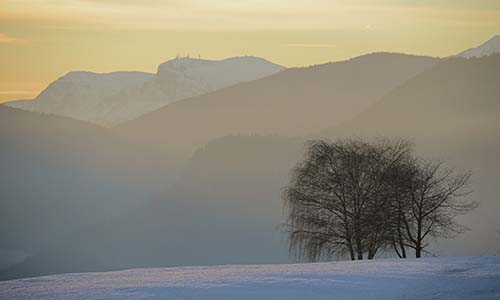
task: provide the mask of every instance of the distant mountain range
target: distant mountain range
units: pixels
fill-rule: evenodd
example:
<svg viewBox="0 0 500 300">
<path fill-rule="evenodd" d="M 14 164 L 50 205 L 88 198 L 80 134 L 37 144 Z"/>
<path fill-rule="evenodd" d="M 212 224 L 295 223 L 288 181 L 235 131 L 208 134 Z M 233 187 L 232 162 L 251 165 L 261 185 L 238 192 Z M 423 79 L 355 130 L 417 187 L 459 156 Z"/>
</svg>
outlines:
<svg viewBox="0 0 500 300">
<path fill-rule="evenodd" d="M 392 89 L 438 62 L 437 58 L 389 53 L 374 53 L 344 61 L 303 68 L 292 68 L 262 79 L 236 85 L 214 92 L 176 102 L 131 121 L 124 123 L 112 129 L 122 136 L 137 143 L 153 145 L 174 155 L 188 157 L 192 154 L 194 150 L 215 138 L 233 134 L 254 134 L 295 136 L 310 134 L 346 121 L 370 106 Z"/>
<path fill-rule="evenodd" d="M 164 264 L 189 261 L 180 252 L 174 257 L 158 245 L 158 255 L 142 259 L 139 246 L 133 247 L 136 235 L 147 236 L 148 226 L 165 226 L 178 218 L 177 228 L 189 227 L 190 214 L 199 215 L 194 203 L 205 200 L 203 216 L 220 229 L 218 221 L 229 218 L 207 208 L 220 200 L 232 207 L 246 207 L 244 202 L 254 207 L 246 225 L 231 223 L 231 227 L 252 230 L 253 218 L 261 211 L 272 216 L 264 218 L 255 234 L 271 237 L 277 234 L 274 229 L 281 214 L 279 194 L 282 185 L 286 182 L 288 169 L 300 156 L 300 143 L 295 143 L 294 150 L 288 147 L 287 138 L 271 137 L 245 142 L 245 138 L 226 143 L 210 145 L 209 155 L 198 153 L 191 159 L 191 154 L 212 140 L 230 134 L 283 134 L 298 136 L 332 126 L 351 117 L 409 78 L 434 65 L 438 60 L 431 58 L 396 54 L 380 53 L 356 58 L 348 61 L 304 68 L 292 69 L 255 81 L 236 85 L 206 95 L 177 102 L 133 122 L 111 129 L 88 125 L 82 122 L 52 115 L 42 115 L 4 107 L 1 131 L 4 139 L 12 147 L 26 150 L 7 152 L 9 146 L 0 150 L 1 157 L 11 170 L 31 170 L 14 176 L 6 172 L 11 188 L 0 190 L 0 210 L 11 217 L 4 219 L 6 235 L 0 241 L 6 251 L 18 251 L 31 255 L 44 248 L 44 255 L 52 255 L 55 246 L 68 254 L 73 252 L 58 243 L 65 243 L 60 235 L 72 236 L 77 232 L 93 226 L 103 235 L 98 243 L 91 234 L 78 234 L 70 245 L 79 245 L 79 241 L 90 242 L 85 247 L 101 247 L 125 244 L 130 251 L 126 259 L 115 258 L 106 266 L 111 269 L 118 268 L 123 264 L 140 266 L 147 261 L 153 263 L 155 257 Z M 116 219 L 117 225 L 107 225 L 106 229 L 100 227 L 110 208 L 117 206 L 113 213 L 127 215 L 131 205 L 144 205 L 137 214 L 144 214 L 143 209 L 149 210 L 150 197 L 158 199 L 159 205 L 152 216 L 128 226 Z M 39 257 L 35 255 L 26 262 L 23 272 L 12 270 L 8 274 L 38 272 L 42 274 L 52 270 L 80 270 L 93 265 L 90 257 L 77 264 L 76 256 L 65 261 L 62 253 L 60 263 L 50 267 L 38 261 L 36 267 L 29 265 Z M 275 247 L 267 252 L 249 251 L 255 254 L 247 257 L 248 262 L 271 261 L 280 257 L 286 261 L 285 248 L 275 241 L 267 240 Z M 222 264 L 229 254 L 220 250 L 221 256 L 213 256 L 210 262 Z M 180 201 L 192 206 L 192 211 L 176 212 L 176 206 Z M 37 226 L 27 220 L 32 208 L 39 211 L 36 218 Z M 216 186 L 208 192 L 204 181 L 211 178 Z M 101 248 L 102 255 L 88 248 L 90 255 L 106 256 L 110 253 Z M 164 241 L 153 235 L 156 240 L 136 245 L 152 245 Z M 117 240 L 121 236 L 115 231 L 129 228 L 122 241 Z M 179 173 L 179 166 L 189 160 L 189 168 Z M 168 183 L 178 176 L 181 178 L 171 190 Z M 74 218 L 70 226 L 63 226 L 68 215 Z M 16 227 L 25 227 L 25 234 L 16 234 Z M 386 68 L 387 76 L 379 76 L 379 68 Z M 177 236 L 176 244 L 183 245 L 182 235 Z M 229 180 L 234 181 L 233 189 L 225 186 Z M 247 210 L 239 211 L 241 223 Z M 36 240 L 32 237 L 35 231 L 41 231 Z M 271 151 L 270 147 L 275 147 L 284 153 Z M 135 178 L 129 186 L 125 178 Z M 146 122 L 153 116 L 156 123 Z M 316 114 L 323 119 L 314 122 Z M 104 243 L 105 238 L 117 243 Z M 233 263 L 242 255 L 235 254 Z M 92 216 L 92 208 L 99 212 Z M 125 216 L 131 222 L 136 218 Z M 145 219 L 156 222 L 149 225 Z M 15 235 L 9 239 L 8 231 Z M 270 226 L 269 233 L 262 231 Z M 277 163 L 286 158 L 286 163 Z M 32 147 L 23 146 L 30 142 Z M 31 208 L 23 211 L 22 206 Z"/>
<path fill-rule="evenodd" d="M 490 254 L 497 248 L 498 204 L 500 168 L 498 134 L 500 130 L 500 53 L 478 58 L 435 58 L 387 53 L 375 53 L 344 61 L 309 67 L 289 69 L 261 79 L 237 84 L 170 104 L 113 128 L 105 128 L 53 115 L 43 115 L 0 106 L 0 166 L 2 170 L 0 184 L 0 258 L 12 253 L 10 261 L 0 262 L 0 279 L 4 279 L 70 272 L 114 270 L 126 268 L 214 264 L 283 262 L 288 260 L 285 237 L 276 229 L 282 219 L 281 191 L 294 164 L 301 159 L 305 141 L 317 138 L 395 136 L 413 139 L 420 155 L 441 159 L 460 170 L 473 170 L 473 193 L 470 197 L 480 202 L 481 207 L 460 220 L 473 231 L 456 239 L 440 242 L 437 254 L 470 255 Z M 150 84 L 160 76 L 144 74 Z"/>
<path fill-rule="evenodd" d="M 71 72 L 53 82 L 39 95 L 33 100 L 19 100 L 5 103 L 5 105 L 26 110 L 69 117 L 90 122 L 109 127 L 137 118 L 173 102 L 209 93 L 242 82 L 247 82 L 269 76 L 285 68 L 261 58 L 247 56 L 230 58 L 218 61 L 190 58 L 186 57 L 173 59 L 160 65 L 156 74 L 152 74 L 140 72 L 117 72 L 100 74 L 89 72 Z M 469 49 L 457 55 L 461 57 L 480 57 L 500 52 L 500 36 L 497 35 L 476 48 Z"/>
<path fill-rule="evenodd" d="M 247 56 L 230 58 L 218 61 L 187 58 L 178 58 L 159 65 L 157 74 L 151 74 L 139 72 L 118 72 L 99 74 L 88 72 L 71 72 L 52 83 L 38 96 L 33 101 L 27 100 L 8 102 L 7 106 L 31 111 L 70 117 L 75 119 L 87 121 L 105 126 L 112 126 L 135 118 L 178 100 L 195 96 L 213 91 L 242 82 L 249 81 L 265 77 L 280 71 L 284 68 L 261 58 Z"/>
</svg>

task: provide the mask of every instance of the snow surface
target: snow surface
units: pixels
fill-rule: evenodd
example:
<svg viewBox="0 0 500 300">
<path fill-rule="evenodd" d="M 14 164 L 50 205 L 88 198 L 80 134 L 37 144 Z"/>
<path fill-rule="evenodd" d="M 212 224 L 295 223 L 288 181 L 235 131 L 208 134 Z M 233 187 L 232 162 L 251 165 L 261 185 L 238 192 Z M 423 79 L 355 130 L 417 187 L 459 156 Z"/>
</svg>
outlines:
<svg viewBox="0 0 500 300">
<path fill-rule="evenodd" d="M 413 299 L 500 299 L 500 257 L 462 257 L 460 258 L 434 258 L 399 260 L 384 260 L 307 264 L 257 265 L 198 267 L 184 267 L 128 270 L 124 271 L 96 273 L 66 274 L 0 282 L 0 299 L 178 299 L 287 299 Z"/>
</svg>

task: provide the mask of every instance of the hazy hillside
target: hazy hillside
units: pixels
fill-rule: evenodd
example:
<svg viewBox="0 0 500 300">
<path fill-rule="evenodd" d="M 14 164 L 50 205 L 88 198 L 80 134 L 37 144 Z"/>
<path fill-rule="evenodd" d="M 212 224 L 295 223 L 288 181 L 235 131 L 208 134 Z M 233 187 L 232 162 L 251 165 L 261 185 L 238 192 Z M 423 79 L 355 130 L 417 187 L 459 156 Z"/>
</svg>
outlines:
<svg viewBox="0 0 500 300">
<path fill-rule="evenodd" d="M 139 72 L 117 72 L 105 74 L 99 74 L 88 72 L 71 72 L 50 84 L 34 101 L 16 101 L 7 103 L 6 105 L 27 110 L 65 116 L 106 126 L 111 126 L 140 116 L 180 99 L 196 96 L 245 81 L 249 81 L 268 76 L 284 69 L 283 67 L 257 57 L 236 57 L 218 61 L 187 58 L 177 58 L 159 65 L 157 74 L 151 74 Z"/>
<path fill-rule="evenodd" d="M 378 53 L 358 57 L 350 60 L 305 68 L 290 69 L 260 80 L 244 83 L 208 94 L 174 103 L 137 119 L 118 126 L 115 130 L 129 139 L 162 148 L 169 152 L 188 156 L 198 147 L 215 138 L 233 134 L 274 134 L 291 136 L 307 134 L 333 126 L 352 117 L 370 105 L 393 88 L 436 63 L 437 59 L 397 54 Z M 383 69 L 384 75 L 380 75 Z"/>
<path fill-rule="evenodd" d="M 390 93 L 370 109 L 335 129 L 324 132 L 320 135 L 335 138 L 341 136 L 399 136 L 413 139 L 419 152 L 428 157 L 439 158 L 460 169 L 473 171 L 473 186 L 474 193 L 470 196 L 481 204 L 480 208 L 464 217 L 464 224 L 470 227 L 471 232 L 461 236 L 456 241 L 440 242 L 439 249 L 446 249 L 447 254 L 469 254 L 479 255 L 492 252 L 499 247 L 496 231 L 500 225 L 500 207 L 498 178 L 500 178 L 500 121 L 498 117 L 500 113 L 500 54 L 478 58 L 465 59 L 457 58 L 447 59 L 433 68 L 418 75 Z"/>
<path fill-rule="evenodd" d="M 0 235 L 0 269 L 22 259 L 64 235 L 87 226 L 97 223 L 128 210 L 133 206 L 158 193 L 174 180 L 169 174 L 175 174 L 174 166 L 167 157 L 159 156 L 149 149 L 138 147 L 125 142 L 99 127 L 70 119 L 22 111 L 0 105 L 0 139 L 2 143 L 0 150 Z"/>
<path fill-rule="evenodd" d="M 287 253 L 284 238 L 275 229 L 281 220 L 282 204 L 280 197 L 281 189 L 287 182 L 290 169 L 300 158 L 304 140 L 270 136 L 230 136 L 210 142 L 207 146 L 197 151 L 175 186 L 151 202 L 146 203 L 125 215 L 110 219 L 99 225 L 91 226 L 77 234 L 70 234 L 51 244 L 38 254 L 2 273 L 0 279 L 66 272 L 113 270 L 126 268 L 180 265 L 200 265 L 224 263 L 260 263 L 287 261 Z M 456 255 L 471 255 L 492 254 L 498 247 L 495 231 L 498 225 L 499 206 L 496 195 L 500 194 L 498 183 L 500 160 L 499 123 L 497 118 L 500 108 L 498 97 L 500 93 L 500 54 L 479 59 L 447 59 L 402 83 L 384 96 L 371 107 L 343 124 L 316 136 L 334 138 L 345 136 L 399 136 L 413 138 L 421 155 L 440 158 L 461 169 L 470 169 L 474 172 L 473 183 L 474 192 L 473 197 L 481 203 L 481 207 L 461 220 L 473 230 L 453 240 L 440 241 L 437 254 Z M 261 84 L 257 81 L 223 90 L 206 97 Z M 291 71 L 286 71 L 263 81 L 279 79 Z M 291 70 L 293 74 L 315 70 L 311 69 Z M 171 127 L 163 127 L 167 138 Z M 165 137 L 159 133 L 157 139 L 163 142 Z M 183 143 L 182 139 L 171 139 L 171 142 Z M 172 126 L 182 132 L 181 125 Z M 186 102 L 202 103 L 193 99 Z M 185 117 L 187 121 L 197 120 Z"/>
<path fill-rule="evenodd" d="M 115 258 L 101 267 L 118 268 L 163 262 L 167 264 L 198 264 L 230 261 L 237 262 L 246 256 L 236 252 L 228 253 L 214 248 L 213 259 L 191 259 L 184 250 L 176 250 L 180 258 L 165 249 L 164 244 L 154 244 L 162 240 L 147 234 L 156 223 L 148 221 L 157 219 L 161 226 L 167 226 L 166 219 L 179 217 L 184 227 L 196 226 L 186 212 L 172 213 L 175 203 L 199 203 L 202 198 L 206 200 L 205 218 L 214 220 L 231 218 L 230 214 L 219 214 L 210 209 L 221 201 L 236 209 L 231 203 L 256 203 L 252 210 L 238 210 L 239 218 L 223 221 L 246 239 L 244 232 L 253 226 L 262 226 L 255 230 L 256 239 L 268 239 L 269 252 L 251 250 L 247 252 L 249 262 L 268 262 L 287 258 L 282 244 L 269 241 L 270 236 L 279 236 L 273 229 L 281 220 L 280 190 L 287 180 L 288 170 L 299 157 L 300 145 L 290 146 L 287 139 L 272 137 L 267 138 L 235 137 L 221 140 L 195 156 L 190 168 L 197 168 L 196 172 L 187 172 L 174 189 L 163 195 L 160 202 L 164 209 L 154 209 L 155 217 L 128 216 L 106 230 L 95 226 L 96 236 L 89 235 L 88 240 L 72 234 L 84 225 L 98 222 L 110 212 L 99 204 L 126 202 L 138 203 L 161 187 L 166 187 L 170 178 L 176 174 L 169 165 L 172 160 L 167 157 L 158 158 L 151 150 L 169 153 L 171 147 L 184 147 L 186 140 L 194 147 L 190 140 L 191 131 L 186 130 L 186 138 L 168 139 L 174 129 L 182 133 L 185 121 L 193 122 L 204 133 L 203 121 L 191 118 L 175 119 L 178 123 L 164 128 L 152 128 L 152 133 L 158 133 L 157 139 L 139 149 L 119 141 L 105 130 L 89 125 L 82 125 L 90 131 L 80 132 L 80 122 L 55 117 L 45 116 L 4 108 L 5 113 L 14 116 L 23 116 L 28 122 L 14 117 L 2 119 L 4 139 L 11 147 L 32 143 L 37 147 L 22 146 L 28 152 L 24 157 L 14 150 L 4 156 L 17 175 L 2 174 L 9 177 L 14 188 L 5 199 L 7 203 L 17 203 L 12 209 L 19 213 L 4 212 L 16 217 L 5 220 L 5 249 L 15 253 L 30 247 L 36 249 L 26 254 L 34 254 L 43 240 L 50 245 L 65 233 L 71 233 L 68 244 L 46 250 L 19 268 L 29 273 L 36 271 L 45 272 L 52 268 L 75 266 L 75 270 L 100 265 L 85 255 L 92 257 L 99 253 L 104 257 L 116 254 L 105 247 L 129 249 L 124 259 Z M 263 84 L 271 94 L 266 94 L 268 98 L 274 93 L 283 97 L 288 94 L 288 89 L 303 81 L 307 91 L 320 92 L 324 98 L 320 100 L 328 104 L 330 85 L 335 86 L 336 95 L 349 95 L 349 99 L 362 100 L 360 94 L 380 90 L 379 84 L 386 88 L 410 73 L 434 63 L 434 59 L 390 54 L 376 54 L 345 62 L 283 72 L 277 79 L 267 78 L 261 83 L 255 82 L 239 85 L 244 88 L 257 84 L 256 88 Z M 375 68 L 382 66 L 394 69 L 398 75 L 373 82 L 367 79 L 376 79 Z M 359 90 L 342 77 L 344 69 L 348 71 L 345 75 L 352 78 L 365 78 L 364 82 L 369 88 Z M 34 214 L 40 207 L 42 212 L 31 223 L 23 221 L 29 213 Z M 294 96 L 295 104 L 306 107 L 309 98 Z M 60 226 L 62 216 L 73 219 L 74 226 Z M 138 220 L 132 227 L 137 227 L 137 235 L 127 234 L 135 231 L 121 223 Z M 44 261 L 53 261 L 43 255 L 58 257 L 59 264 L 44 265 Z M 14 234 L 16 226 L 26 226 L 26 234 Z M 71 256 L 70 245 L 81 245 L 75 256 Z M 231 237 L 236 239 L 237 234 L 223 234 L 213 230 L 221 238 Z M 184 235 L 177 235 L 179 246 L 187 242 Z M 26 172 L 32 165 L 25 156 L 41 166 Z M 146 243 L 134 239 L 145 236 L 154 238 Z M 28 210 L 21 209 L 18 198 L 22 198 Z M 51 201 L 60 206 L 43 214 L 44 208 L 56 206 Z M 257 107 L 264 108 L 262 101 L 256 99 Z M 201 113 L 197 106 L 207 107 L 203 102 L 197 103 L 196 110 Z M 122 177 L 132 177 L 130 186 Z M 33 204 L 37 193 L 42 200 Z M 198 232 L 198 236 L 212 236 L 204 232 Z M 260 127 L 259 118 L 251 122 Z M 253 219 L 258 216 L 262 221 L 256 224 Z M 67 198 L 79 205 L 69 205 Z M 112 212 L 119 215 L 123 210 L 117 209 Z M 37 229 L 41 234 L 31 239 Z M 119 232 L 126 233 L 121 242 Z M 157 249 L 157 255 L 151 255 L 152 249 Z M 225 123 L 225 128 L 231 128 L 232 123 Z M 20 256 L 10 259 L 14 261 L 24 258 Z M 164 231 L 164 227 L 158 227 L 157 232 Z M 230 158 L 241 159 L 229 163 Z M 327 81 L 323 76 L 333 76 Z M 213 225 L 220 228 L 220 221 Z M 112 244 L 107 238 L 116 239 Z M 250 245 L 241 241 L 238 245 Z M 87 255 L 82 249 L 89 248 Z M 105 248 L 98 251 L 92 247 Z M 35 141 L 24 136 L 33 136 Z M 79 263 L 80 254 L 84 261 Z M 295 126 L 289 122 L 286 127 Z M 211 136 L 202 137 L 208 141 Z"/>
<path fill-rule="evenodd" d="M 70 272 L 114 270 L 128 268 L 182 265 L 202 265 L 240 263 L 266 263 L 287 261 L 287 248 L 284 237 L 275 230 L 282 217 L 281 189 L 287 181 L 290 168 L 300 156 L 302 141 L 289 138 L 255 137 L 228 137 L 211 142 L 206 148 L 197 152 L 181 179 L 174 187 L 155 200 L 136 208 L 126 215 L 109 220 L 102 224 L 68 235 L 22 263 L 0 274 L 1 279 Z"/>
</svg>

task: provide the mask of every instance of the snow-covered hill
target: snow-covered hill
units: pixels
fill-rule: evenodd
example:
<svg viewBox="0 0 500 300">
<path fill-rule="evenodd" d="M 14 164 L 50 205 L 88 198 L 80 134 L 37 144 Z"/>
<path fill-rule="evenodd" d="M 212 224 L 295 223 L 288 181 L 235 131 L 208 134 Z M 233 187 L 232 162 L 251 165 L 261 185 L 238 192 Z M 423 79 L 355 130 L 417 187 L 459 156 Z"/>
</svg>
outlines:
<svg viewBox="0 0 500 300">
<path fill-rule="evenodd" d="M 106 104 L 114 95 L 121 94 L 127 91 L 134 90 L 153 78 L 153 74 L 138 72 L 127 72 L 97 73 L 78 71 L 68 73 L 53 82 L 32 101 L 24 100 L 16 101 L 5 103 L 5 105 L 15 108 L 67 117 L 102 124 L 108 121 L 117 121 L 112 118 L 108 120 L 105 116 L 108 111 L 104 111 Z"/>
<path fill-rule="evenodd" d="M 236 57 L 218 61 L 187 58 L 176 58 L 160 65 L 157 75 L 139 72 L 118 72 L 103 74 L 99 74 L 88 72 L 71 72 L 52 83 L 33 101 L 14 101 L 5 104 L 8 106 L 33 111 L 69 117 L 106 126 L 112 126 L 125 121 L 133 119 L 177 100 L 203 94 L 241 82 L 254 80 L 274 74 L 284 68 L 261 58 L 253 57 Z"/>
<path fill-rule="evenodd" d="M 495 35 L 490 39 L 479 46 L 474 48 L 471 48 L 457 55 L 458 56 L 467 58 L 476 57 L 481 57 L 486 56 L 500 52 L 500 35 Z"/>
<path fill-rule="evenodd" d="M 500 257 L 462 257 L 460 258 L 435 258 L 399 260 L 383 260 L 309 264 L 188 267 L 128 270 L 115 272 L 68 274 L 0 282 L 0 299 L 109 299 L 240 299 L 284 299 L 288 300 L 299 299 L 382 299 L 386 300 L 395 299 L 500 299 Z"/>
</svg>

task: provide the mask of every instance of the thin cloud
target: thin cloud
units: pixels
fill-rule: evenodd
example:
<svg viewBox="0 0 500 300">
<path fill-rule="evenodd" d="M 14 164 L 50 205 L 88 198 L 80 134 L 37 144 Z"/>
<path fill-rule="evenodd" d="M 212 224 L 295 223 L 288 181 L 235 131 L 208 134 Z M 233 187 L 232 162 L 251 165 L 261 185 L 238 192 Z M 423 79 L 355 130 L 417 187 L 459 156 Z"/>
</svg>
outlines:
<svg viewBox="0 0 500 300">
<path fill-rule="evenodd" d="M 0 43 L 12 44 L 17 43 L 24 43 L 27 41 L 22 39 L 12 37 L 6 34 L 2 33 L 0 33 Z"/>
<path fill-rule="evenodd" d="M 37 93 L 35 91 L 21 90 L 3 90 L 5 91 L 0 91 L 0 95 L 14 95 L 29 94 L 33 94 Z"/>
<path fill-rule="evenodd" d="M 304 43 L 289 43 L 287 44 L 283 44 L 280 46 L 287 47 L 308 48 L 333 48 L 337 46 L 333 44 L 322 44 Z"/>
<path fill-rule="evenodd" d="M 429 24 L 443 23 L 451 24 L 459 22 L 471 27 L 496 27 L 500 24 L 497 5 L 486 5 L 492 0 L 476 0 L 484 4 L 477 6 L 465 5 L 464 1 L 456 2 L 448 1 L 446 5 L 437 5 L 435 0 L 418 1 L 382 0 L 378 1 L 368 0 L 314 0 L 314 5 L 310 5 L 311 0 L 254 0 L 250 1 L 218 0 L 66 0 L 0 0 L 0 20 L 4 20 L 37 22 L 38 25 L 49 25 L 99 29 L 191 30 L 216 31 L 288 29 L 355 30 L 368 30 L 364 24 L 370 24 L 375 28 L 398 28 L 408 26 L 420 27 Z M 331 48 L 331 46 L 315 48 Z"/>
</svg>

